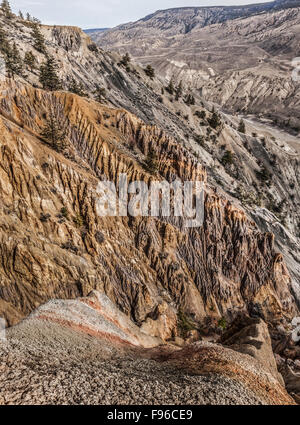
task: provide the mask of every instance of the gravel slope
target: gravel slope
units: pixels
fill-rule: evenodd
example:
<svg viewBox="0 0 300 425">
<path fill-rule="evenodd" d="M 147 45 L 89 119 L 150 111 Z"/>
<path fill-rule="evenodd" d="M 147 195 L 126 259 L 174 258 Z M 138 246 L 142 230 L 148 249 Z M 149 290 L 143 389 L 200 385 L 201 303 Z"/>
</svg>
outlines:
<svg viewBox="0 0 300 425">
<path fill-rule="evenodd" d="M 96 319 L 95 310 L 84 309 L 85 313 L 80 320 L 81 328 L 78 327 L 82 306 L 82 298 L 75 309 L 74 300 L 71 304 L 67 301 L 50 302 L 40 308 L 20 324 L 7 330 L 5 340 L 0 340 L 0 404 L 103 404 L 230 404 L 293 404 L 292 400 L 272 374 L 265 370 L 262 364 L 247 354 L 242 354 L 220 345 L 206 342 L 196 342 L 181 349 L 171 344 L 165 344 L 142 333 L 123 313 L 116 314 L 115 309 L 109 310 L 108 304 L 102 310 L 97 306 L 100 320 Z M 123 333 L 128 332 L 128 338 L 114 339 L 110 331 L 117 332 L 118 326 Z M 41 314 L 48 310 L 47 319 Z M 64 319 L 67 314 L 69 318 L 68 323 Z M 115 325 L 109 326 L 110 320 Z"/>
</svg>

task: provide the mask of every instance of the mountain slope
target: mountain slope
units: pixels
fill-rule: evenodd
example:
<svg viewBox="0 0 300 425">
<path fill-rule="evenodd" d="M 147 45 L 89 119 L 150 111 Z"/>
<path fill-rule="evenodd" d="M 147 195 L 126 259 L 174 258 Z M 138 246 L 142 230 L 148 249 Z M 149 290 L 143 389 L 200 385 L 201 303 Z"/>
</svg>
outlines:
<svg viewBox="0 0 300 425">
<path fill-rule="evenodd" d="M 299 399 L 297 383 L 299 347 L 292 338 L 293 318 L 299 315 L 299 208 L 299 146 L 297 138 L 249 118 L 243 122 L 184 87 L 176 97 L 167 92 L 162 78 L 119 56 L 102 51 L 78 28 L 40 26 L 12 17 L 8 20 L 1 14 L 0 46 L 11 72 L 0 71 L 0 317 L 5 318 L 10 328 L 0 333 L 0 404 L 147 404 L 154 403 L 201 404 L 295 404 L 284 388 L 284 378 L 290 394 Z M 198 181 L 205 184 L 203 226 L 188 229 L 181 218 L 158 216 L 103 217 L 99 212 L 98 182 L 109 180 L 117 185 L 120 173 L 126 173 L 129 182 L 142 181 L 149 187 L 153 181 Z M 40 68 L 51 56 L 56 62 L 60 83 L 53 91 L 43 89 Z M 18 66 L 13 72 L 7 57 L 8 41 Z M 24 61 L 32 51 L 38 62 L 34 68 Z M 45 39 L 44 48 L 37 44 L 39 30 Z M 53 122 L 58 130 L 53 138 Z"/>
<path fill-rule="evenodd" d="M 208 191 L 205 208 L 206 221 L 202 229 L 184 229 L 177 220 L 158 218 L 98 218 L 95 205 L 97 180 L 102 176 L 117 183 L 119 172 L 126 172 L 129 180 L 136 179 L 148 182 L 154 177 L 141 165 L 150 149 L 154 149 L 159 158 L 158 177 L 169 179 L 176 176 L 184 180 L 206 180 L 206 171 L 190 153 L 156 127 L 148 127 L 126 111 L 112 109 L 67 93 L 49 93 L 11 82 L 9 86 L 5 83 L 5 114 L 1 118 L 1 181 L 2 215 L 1 226 L 1 293 L 3 314 L 12 322 L 20 315 L 27 314 L 49 298 L 77 296 L 101 287 L 126 312 L 140 324 L 156 311 L 167 309 L 167 315 L 172 318 L 172 303 L 184 309 L 198 320 L 206 315 L 218 317 L 238 309 L 252 309 L 258 303 L 262 309 L 262 314 L 274 319 L 282 314 L 290 316 L 297 310 L 289 290 L 291 281 L 282 258 L 274 249 L 274 237 L 269 233 L 261 234 L 253 223 L 240 211 L 223 198 Z M 58 154 L 40 141 L 39 134 L 46 113 L 53 105 L 60 111 L 60 119 L 68 122 L 68 147 L 64 155 Z M 11 308 L 15 313 L 11 319 L 8 315 Z M 173 325 L 163 332 L 171 334 Z"/>
<path fill-rule="evenodd" d="M 34 87 L 39 85 L 38 71 L 27 69 L 22 78 L 4 79 L 1 84 L 0 105 L 2 135 L 1 144 L 1 189 L 2 206 L 1 233 L 1 312 L 11 325 L 51 298 L 72 298 L 87 294 L 93 289 L 103 289 L 122 310 L 140 324 L 149 321 L 155 335 L 161 332 L 159 317 L 166 315 L 171 325 L 164 331 L 166 339 L 174 330 L 174 305 L 199 320 L 208 315 L 217 319 L 224 315 L 233 316 L 237 310 L 251 311 L 261 307 L 261 315 L 275 319 L 281 315 L 292 316 L 296 310 L 291 288 L 297 296 L 299 272 L 297 262 L 298 240 L 279 223 L 278 218 L 262 207 L 268 202 L 279 203 L 286 199 L 282 212 L 286 209 L 286 225 L 295 230 L 299 213 L 294 207 L 299 200 L 298 181 L 299 163 L 296 151 L 287 143 L 278 144 L 267 137 L 263 146 L 256 137 L 238 133 L 238 120 L 222 113 L 216 130 L 208 124 L 213 115 L 211 107 L 196 96 L 194 105 L 187 105 L 182 99 L 172 103 L 166 95 L 158 97 L 163 85 L 158 78 L 150 79 L 141 68 L 131 64 L 129 71 L 117 61 L 121 58 L 92 48 L 90 39 L 77 28 L 41 27 L 48 51 L 59 63 L 59 75 L 66 89 L 71 78 L 83 83 L 88 96 L 84 98 L 64 91 L 50 93 Z M 158 157 L 157 177 L 171 180 L 176 176 L 184 180 L 209 178 L 206 207 L 206 224 L 200 230 L 186 231 L 179 222 L 160 219 L 103 219 L 98 217 L 95 208 L 95 190 L 98 179 L 107 178 L 116 182 L 120 172 L 127 172 L 129 179 L 140 179 L 149 182 L 154 177 L 147 169 L 147 156 L 152 149 Z M 63 156 L 46 145 L 41 135 L 48 112 L 54 107 L 59 113 L 59 121 L 67 123 L 68 145 Z M 10 40 L 14 41 L 23 55 L 30 45 L 34 51 L 32 29 L 19 20 L 2 24 Z M 259 176 L 279 155 L 278 170 L 274 167 L 272 183 L 266 185 Z M 96 83 L 109 90 L 101 104 L 92 99 Z M 230 165 L 222 162 L 227 150 L 234 151 L 234 159 Z M 283 258 L 278 252 L 278 245 L 285 256 L 294 279 L 290 278 Z M 255 193 L 244 194 L 256 186 L 262 197 L 260 202 Z M 44 53 L 36 53 L 39 64 L 46 60 Z M 115 106 L 122 106 L 136 113 L 139 117 Z M 199 120 L 199 109 L 207 117 Z M 266 233 L 261 234 L 253 219 Z M 276 232 L 276 241 L 270 232 Z M 129 258 L 132 263 L 128 270 Z"/>
<path fill-rule="evenodd" d="M 183 8 L 160 11 L 139 21 L 117 27 L 104 34 L 92 34 L 93 38 L 101 47 L 121 53 L 128 52 L 139 62 L 143 64 L 151 63 L 160 75 L 164 76 L 168 81 L 172 78 L 177 84 L 180 80 L 195 92 L 199 90 L 204 99 L 213 101 L 228 111 L 233 112 L 251 113 L 269 118 L 279 125 L 299 132 L 300 127 L 299 102 L 299 83 L 292 80 L 292 59 L 298 56 L 300 38 L 300 3 L 296 1 L 289 4 L 290 8 L 285 8 L 286 2 L 266 3 L 263 7 L 254 5 L 250 9 L 244 6 L 233 8 Z M 232 11 L 237 11 L 240 15 L 235 17 Z"/>
</svg>

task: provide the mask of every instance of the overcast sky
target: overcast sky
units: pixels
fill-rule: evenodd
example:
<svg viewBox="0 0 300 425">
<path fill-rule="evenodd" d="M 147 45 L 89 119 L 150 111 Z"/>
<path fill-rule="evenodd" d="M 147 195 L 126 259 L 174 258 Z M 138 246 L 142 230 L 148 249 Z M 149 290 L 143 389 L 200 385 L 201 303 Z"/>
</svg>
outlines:
<svg viewBox="0 0 300 425">
<path fill-rule="evenodd" d="M 263 2 L 264 0 L 184 0 L 86 0 L 11 0 L 11 6 L 16 13 L 20 8 L 24 13 L 28 12 L 41 20 L 44 24 L 71 25 L 75 25 L 84 28 L 96 28 L 113 27 L 119 24 L 137 20 L 160 9 L 165 9 L 174 7 L 197 6 L 227 5 L 257 3 Z"/>
</svg>

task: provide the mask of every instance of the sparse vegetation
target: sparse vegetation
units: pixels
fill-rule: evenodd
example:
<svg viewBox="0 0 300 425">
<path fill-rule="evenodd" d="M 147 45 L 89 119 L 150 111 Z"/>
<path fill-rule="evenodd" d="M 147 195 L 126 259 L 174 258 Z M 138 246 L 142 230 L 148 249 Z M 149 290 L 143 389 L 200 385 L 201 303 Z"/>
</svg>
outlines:
<svg viewBox="0 0 300 425">
<path fill-rule="evenodd" d="M 25 54 L 24 62 L 25 64 L 32 73 L 36 68 L 36 59 L 32 52 L 31 51 L 27 51 Z"/>
<path fill-rule="evenodd" d="M 173 80 L 171 79 L 167 87 L 165 87 L 166 91 L 170 94 L 173 95 L 175 90 L 174 83 L 173 85 Z"/>
<path fill-rule="evenodd" d="M 145 74 L 150 78 L 153 79 L 155 76 L 155 72 L 154 68 L 150 65 L 147 65 L 145 69 L 144 70 Z"/>
<path fill-rule="evenodd" d="M 79 250 L 75 245 L 72 240 L 69 240 L 65 243 L 61 245 L 62 249 L 68 250 L 74 253 L 75 254 L 77 254 Z"/>
<path fill-rule="evenodd" d="M 179 332 L 180 330 L 181 337 L 182 335 L 185 339 L 187 336 L 188 332 L 195 329 L 195 325 L 194 324 L 188 316 L 180 309 L 179 309 L 177 317 L 177 321 Z"/>
<path fill-rule="evenodd" d="M 198 111 L 195 111 L 194 115 L 203 120 L 206 118 L 206 112 L 204 110 L 200 111 L 196 110 Z"/>
<path fill-rule="evenodd" d="M 204 147 L 205 145 L 205 140 L 204 136 L 196 134 L 195 136 L 194 134 L 194 139 L 196 142 L 197 143 L 201 146 Z"/>
<path fill-rule="evenodd" d="M 82 82 L 78 83 L 77 82 L 72 76 L 68 89 L 70 92 L 80 96 L 85 97 L 87 96 L 87 94 L 84 89 Z"/>
<path fill-rule="evenodd" d="M 212 129 L 217 129 L 221 124 L 221 122 L 220 117 L 217 112 L 214 111 L 211 117 L 207 120 Z"/>
<path fill-rule="evenodd" d="M 85 224 L 85 220 L 84 219 L 80 213 L 77 213 L 75 217 L 73 217 L 73 221 L 76 226 L 76 227 L 80 228 L 81 227 Z"/>
<path fill-rule="evenodd" d="M 146 166 L 146 170 L 152 174 L 156 173 L 158 170 L 157 156 L 153 150 L 151 150 L 148 154 L 145 162 Z"/>
<path fill-rule="evenodd" d="M 5 17 L 5 18 L 10 20 L 13 16 L 9 1 L 7 0 L 3 0 L 0 7 Z"/>
<path fill-rule="evenodd" d="M 45 38 L 44 37 L 40 30 L 39 25 L 36 23 L 35 23 L 32 28 L 33 28 L 32 32 L 32 36 L 34 40 L 34 44 L 33 46 L 38 52 L 43 53 L 45 54 L 46 52 Z"/>
<path fill-rule="evenodd" d="M 51 216 L 50 214 L 46 214 L 42 213 L 40 216 L 40 221 L 43 223 L 47 222 L 50 218 Z"/>
<path fill-rule="evenodd" d="M 226 150 L 222 158 L 221 162 L 223 165 L 224 166 L 230 165 L 234 163 L 234 155 L 232 151 L 228 150 Z"/>
<path fill-rule="evenodd" d="M 66 207 L 62 207 L 60 211 L 60 213 L 63 218 L 68 219 L 69 215 L 68 211 Z"/>
<path fill-rule="evenodd" d="M 218 325 L 218 327 L 222 329 L 223 331 L 226 330 L 227 326 L 227 322 L 225 318 L 223 317 L 219 320 Z"/>
<path fill-rule="evenodd" d="M 184 101 L 188 106 L 195 105 L 195 97 L 190 93 L 185 97 Z"/>
<path fill-rule="evenodd" d="M 61 82 L 57 74 L 57 67 L 58 69 L 56 62 L 54 58 L 49 56 L 44 64 L 41 65 L 40 70 L 40 74 L 39 78 L 40 82 L 45 90 L 51 91 L 60 90 L 62 87 Z"/>
<path fill-rule="evenodd" d="M 131 61 L 131 58 L 129 54 L 127 52 L 122 58 L 119 64 L 125 66 L 123 67 L 128 67 Z"/>
<path fill-rule="evenodd" d="M 182 82 L 181 80 L 179 84 L 176 88 L 175 93 L 175 100 L 177 101 L 182 97 L 183 93 L 183 87 Z"/>
<path fill-rule="evenodd" d="M 268 169 L 264 166 L 263 166 L 260 171 L 256 171 L 256 174 L 260 181 L 264 183 L 267 183 L 271 181 L 272 177 L 272 175 Z"/>
<path fill-rule="evenodd" d="M 105 88 L 101 87 L 97 85 L 95 91 L 94 90 L 95 99 L 97 102 L 102 103 L 105 101 L 106 97 L 106 92 Z"/>
<path fill-rule="evenodd" d="M 61 152 L 65 150 L 66 146 L 66 142 L 67 130 L 65 124 L 61 122 L 61 120 L 58 115 L 58 111 L 51 110 L 47 118 L 46 123 L 41 133 L 41 137 L 47 141 L 56 151 Z"/>
<path fill-rule="evenodd" d="M 245 124 L 243 120 L 241 120 L 239 124 L 238 131 L 241 133 L 245 133 L 246 131 L 246 129 Z"/>
</svg>

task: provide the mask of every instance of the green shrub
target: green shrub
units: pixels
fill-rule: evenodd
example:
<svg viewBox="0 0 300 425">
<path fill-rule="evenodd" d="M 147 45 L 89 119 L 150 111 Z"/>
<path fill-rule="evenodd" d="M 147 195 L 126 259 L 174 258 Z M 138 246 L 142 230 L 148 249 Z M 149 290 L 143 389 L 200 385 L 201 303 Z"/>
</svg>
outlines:
<svg viewBox="0 0 300 425">
<path fill-rule="evenodd" d="M 225 318 L 223 317 L 219 320 L 218 325 L 218 327 L 222 329 L 223 331 L 226 330 L 227 326 L 227 322 Z"/>
<path fill-rule="evenodd" d="M 187 336 L 188 332 L 195 329 L 195 325 L 194 324 L 188 316 L 180 309 L 179 308 L 177 319 L 178 328 L 182 336 L 185 337 Z"/>
</svg>

